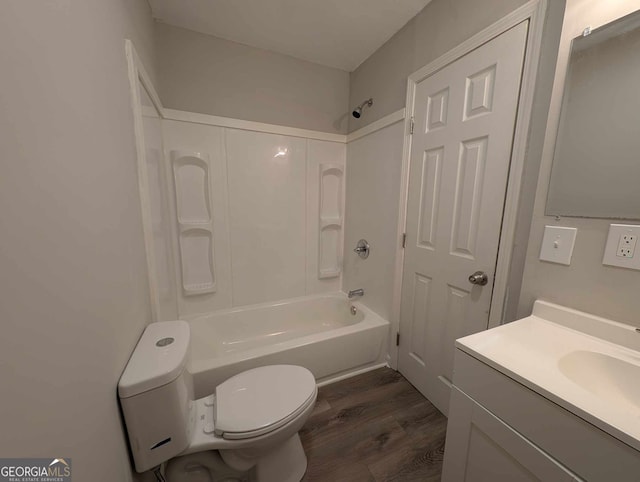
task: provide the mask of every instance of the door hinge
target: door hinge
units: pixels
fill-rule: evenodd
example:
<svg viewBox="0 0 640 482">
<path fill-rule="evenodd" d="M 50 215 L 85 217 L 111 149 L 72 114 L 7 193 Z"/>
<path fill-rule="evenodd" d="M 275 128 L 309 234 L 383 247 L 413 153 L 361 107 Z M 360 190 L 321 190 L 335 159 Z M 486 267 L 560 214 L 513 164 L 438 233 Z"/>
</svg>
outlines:
<svg viewBox="0 0 640 482">
<path fill-rule="evenodd" d="M 406 246 L 406 240 L 407 236 L 406 233 L 403 233 L 402 238 L 402 248 L 404 249 Z"/>
<path fill-rule="evenodd" d="M 414 119 L 413 115 L 410 119 L 410 134 L 413 135 L 414 131 Z"/>
<path fill-rule="evenodd" d="M 397 332 L 396 337 L 396 346 L 399 346 L 400 340 L 400 334 L 401 333 Z"/>
</svg>

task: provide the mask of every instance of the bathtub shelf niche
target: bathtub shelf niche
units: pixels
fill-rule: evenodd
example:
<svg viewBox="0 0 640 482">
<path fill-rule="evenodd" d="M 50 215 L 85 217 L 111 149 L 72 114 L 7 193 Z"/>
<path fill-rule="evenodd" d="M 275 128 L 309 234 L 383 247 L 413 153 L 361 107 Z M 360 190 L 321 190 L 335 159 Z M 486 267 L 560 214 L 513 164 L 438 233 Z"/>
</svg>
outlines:
<svg viewBox="0 0 640 482">
<path fill-rule="evenodd" d="M 343 183 L 343 166 L 334 164 L 320 164 L 320 172 L 319 181 L 320 185 L 319 234 L 318 273 L 319 280 L 340 277 L 342 261 L 342 250 L 341 235 L 343 227 L 342 201 Z"/>
<path fill-rule="evenodd" d="M 172 150 L 171 155 L 176 201 L 176 209 L 183 292 L 185 296 L 197 295 L 216 292 L 216 285 L 213 240 L 213 219 L 211 214 L 210 193 L 210 173 L 209 156 L 203 153 Z"/>
</svg>

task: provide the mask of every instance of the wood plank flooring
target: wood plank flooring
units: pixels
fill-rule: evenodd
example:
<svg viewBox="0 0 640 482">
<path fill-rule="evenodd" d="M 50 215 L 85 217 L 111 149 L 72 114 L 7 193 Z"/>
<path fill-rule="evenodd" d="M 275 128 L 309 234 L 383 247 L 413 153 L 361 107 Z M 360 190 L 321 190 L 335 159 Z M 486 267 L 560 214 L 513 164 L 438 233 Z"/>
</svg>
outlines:
<svg viewBox="0 0 640 482">
<path fill-rule="evenodd" d="M 301 439 L 308 458 L 308 467 L 303 482 L 370 482 L 394 481 L 401 482 L 422 482 L 439 481 L 442 467 L 447 419 L 405 379 L 397 372 L 389 368 L 382 368 L 320 388 L 314 411 L 300 433 Z"/>
</svg>

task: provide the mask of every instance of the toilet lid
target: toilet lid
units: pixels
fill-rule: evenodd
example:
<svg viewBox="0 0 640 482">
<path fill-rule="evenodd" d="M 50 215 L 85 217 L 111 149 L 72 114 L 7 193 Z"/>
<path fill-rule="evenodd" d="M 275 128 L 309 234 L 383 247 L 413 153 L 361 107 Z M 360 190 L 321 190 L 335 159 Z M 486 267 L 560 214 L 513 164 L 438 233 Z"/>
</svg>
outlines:
<svg viewBox="0 0 640 482">
<path fill-rule="evenodd" d="M 239 374 L 225 381 L 216 388 L 216 400 L 214 414 L 215 432 L 225 438 L 237 439 L 254 437 L 275 430 L 296 416 L 313 401 L 316 391 L 315 379 L 312 373 L 303 367 L 290 365 L 273 365 L 252 369 Z"/>
</svg>

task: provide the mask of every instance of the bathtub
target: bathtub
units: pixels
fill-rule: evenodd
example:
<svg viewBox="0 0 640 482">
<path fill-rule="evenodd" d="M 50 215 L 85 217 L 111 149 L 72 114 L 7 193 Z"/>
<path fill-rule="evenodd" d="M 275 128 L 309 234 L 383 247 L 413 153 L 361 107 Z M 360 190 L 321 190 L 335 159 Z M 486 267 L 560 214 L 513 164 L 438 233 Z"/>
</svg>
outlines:
<svg viewBox="0 0 640 482">
<path fill-rule="evenodd" d="M 191 325 L 191 356 L 188 369 L 193 374 L 196 397 L 209 395 L 213 388 L 228 378 L 247 369 L 269 364 L 296 364 L 308 368 L 319 382 L 328 381 L 385 364 L 387 343 L 390 324 L 359 302 L 352 302 L 342 293 L 331 293 L 220 311 L 209 314 L 183 317 Z"/>
</svg>

